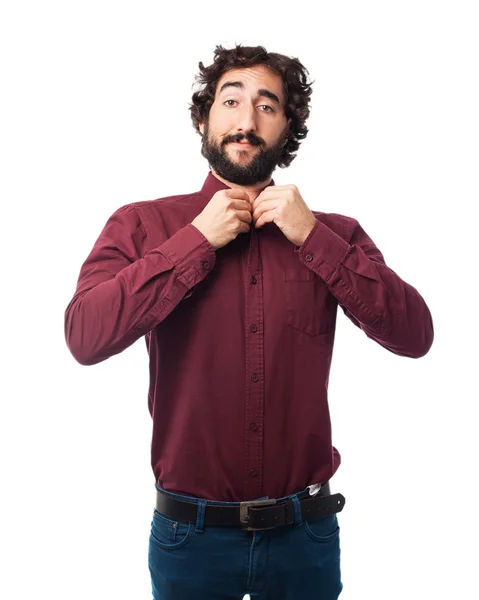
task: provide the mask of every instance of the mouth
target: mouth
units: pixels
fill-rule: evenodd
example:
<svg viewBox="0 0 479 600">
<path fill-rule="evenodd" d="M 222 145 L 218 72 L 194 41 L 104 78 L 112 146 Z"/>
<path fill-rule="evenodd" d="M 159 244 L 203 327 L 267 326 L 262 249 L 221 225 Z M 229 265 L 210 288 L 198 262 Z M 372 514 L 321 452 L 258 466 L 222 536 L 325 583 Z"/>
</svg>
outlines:
<svg viewBox="0 0 479 600">
<path fill-rule="evenodd" d="M 231 145 L 234 147 L 239 148 L 243 147 L 244 148 L 251 148 L 255 147 L 254 145 L 249 143 L 250 142 L 230 142 L 229 145 Z"/>
</svg>

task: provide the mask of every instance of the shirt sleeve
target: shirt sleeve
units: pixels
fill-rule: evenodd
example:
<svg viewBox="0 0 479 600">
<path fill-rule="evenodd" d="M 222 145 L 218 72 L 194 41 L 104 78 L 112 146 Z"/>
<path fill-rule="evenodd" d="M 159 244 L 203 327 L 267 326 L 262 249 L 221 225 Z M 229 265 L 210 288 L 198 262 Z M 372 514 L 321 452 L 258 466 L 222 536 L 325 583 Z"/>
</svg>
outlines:
<svg viewBox="0 0 479 600">
<path fill-rule="evenodd" d="M 142 255 L 142 250 L 145 246 L 146 232 L 135 206 L 127 205 L 117 210 L 108 220 L 89 255 L 81 268 L 75 293 L 65 312 L 64 329 L 67 346 L 74 357 L 81 365 L 94 365 L 124 350 L 166 318 L 185 296 L 191 295 L 193 287 L 206 277 L 215 264 L 216 255 L 212 246 L 199 230 L 191 224 L 185 226 L 159 246 Z"/>
<path fill-rule="evenodd" d="M 419 358 L 428 352 L 433 342 L 434 332 L 431 314 L 423 298 L 415 288 L 401 279 L 392 269 L 387 266 L 381 252 L 356 220 L 348 219 L 352 224 L 352 233 L 346 236 L 347 241 L 326 225 L 317 219 L 312 231 L 303 244 L 295 249 L 303 263 L 321 277 L 337 300 L 346 316 L 369 337 L 393 353 L 406 357 Z"/>
</svg>

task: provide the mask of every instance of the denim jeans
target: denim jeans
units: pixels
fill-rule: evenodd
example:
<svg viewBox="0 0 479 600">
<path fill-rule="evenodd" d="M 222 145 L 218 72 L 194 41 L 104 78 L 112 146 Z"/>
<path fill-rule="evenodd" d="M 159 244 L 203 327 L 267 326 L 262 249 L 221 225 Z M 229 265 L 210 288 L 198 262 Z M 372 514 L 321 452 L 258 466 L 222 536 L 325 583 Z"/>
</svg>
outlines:
<svg viewBox="0 0 479 600">
<path fill-rule="evenodd" d="M 174 497 L 199 504 L 197 524 L 173 520 L 154 509 L 149 540 L 148 560 L 154 600 L 242 600 L 245 594 L 249 594 L 252 600 L 336 600 L 341 592 L 339 524 L 336 514 L 302 522 L 299 499 L 309 494 L 308 489 L 288 497 L 292 499 L 295 512 L 295 523 L 261 531 L 247 531 L 237 527 L 204 525 L 204 511 L 206 504 L 223 505 L 234 505 L 238 503 L 212 501 L 166 492 L 156 483 L 156 487 Z"/>
</svg>

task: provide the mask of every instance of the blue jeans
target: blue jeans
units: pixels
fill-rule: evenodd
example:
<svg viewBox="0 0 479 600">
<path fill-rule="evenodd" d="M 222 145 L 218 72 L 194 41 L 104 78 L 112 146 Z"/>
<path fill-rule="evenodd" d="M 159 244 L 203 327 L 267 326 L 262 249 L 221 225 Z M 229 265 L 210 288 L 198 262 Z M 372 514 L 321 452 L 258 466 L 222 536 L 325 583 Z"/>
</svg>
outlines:
<svg viewBox="0 0 479 600">
<path fill-rule="evenodd" d="M 154 600 L 242 600 L 245 594 L 249 594 L 252 600 L 337 600 L 342 588 L 340 569 L 340 547 L 338 519 L 336 514 L 303 522 L 298 499 L 309 494 L 308 489 L 290 496 L 295 510 L 295 523 L 261 531 L 249 531 L 234 527 L 204 525 L 204 508 L 206 504 L 223 505 L 234 505 L 239 503 L 211 501 L 167 492 L 155 483 L 156 487 L 174 497 L 199 504 L 197 523 L 176 521 L 154 510 L 150 533 L 148 559 Z"/>
</svg>

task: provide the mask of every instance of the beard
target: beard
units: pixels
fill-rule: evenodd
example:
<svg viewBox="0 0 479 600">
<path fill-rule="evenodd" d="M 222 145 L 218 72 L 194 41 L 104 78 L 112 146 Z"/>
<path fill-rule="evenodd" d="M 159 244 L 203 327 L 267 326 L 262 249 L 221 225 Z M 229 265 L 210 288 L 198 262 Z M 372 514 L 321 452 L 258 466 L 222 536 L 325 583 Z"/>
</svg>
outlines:
<svg viewBox="0 0 479 600">
<path fill-rule="evenodd" d="M 209 130 L 208 123 L 205 123 L 201 152 L 215 172 L 227 181 L 243 186 L 252 185 L 269 179 L 278 164 L 283 152 L 284 146 L 288 136 L 287 129 L 276 144 L 270 148 L 266 148 L 266 143 L 252 132 L 225 137 L 221 143 L 209 139 Z M 231 159 L 227 154 L 226 145 L 231 142 L 239 142 L 246 139 L 251 145 L 259 147 L 247 164 L 242 164 Z M 241 152 L 251 152 L 250 148 Z"/>
</svg>

